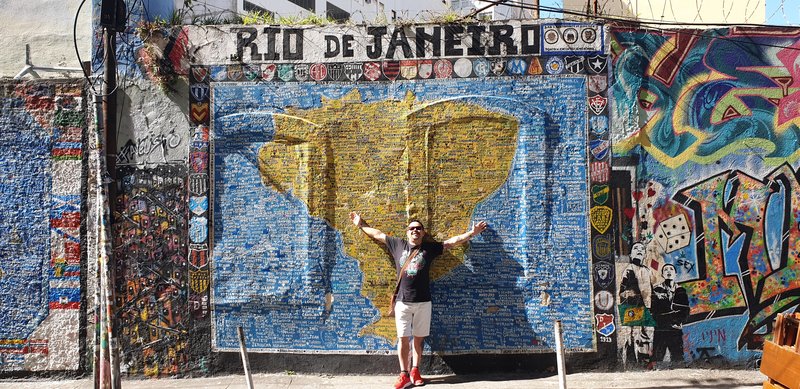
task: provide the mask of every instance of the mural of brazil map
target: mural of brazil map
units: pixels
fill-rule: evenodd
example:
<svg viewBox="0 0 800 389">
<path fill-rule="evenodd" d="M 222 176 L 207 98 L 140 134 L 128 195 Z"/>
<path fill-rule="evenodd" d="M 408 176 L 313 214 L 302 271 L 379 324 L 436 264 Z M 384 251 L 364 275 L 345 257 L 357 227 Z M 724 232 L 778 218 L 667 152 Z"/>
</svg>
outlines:
<svg viewBox="0 0 800 389">
<path fill-rule="evenodd" d="M 267 84 L 220 82 L 212 84 L 213 221 L 212 262 L 214 347 L 218 350 L 238 350 L 236 326 L 243 326 L 251 350 L 344 353 L 392 352 L 396 338 L 393 318 L 385 317 L 395 281 L 394 267 L 382 246 L 359 231 L 348 220 L 349 211 L 358 211 L 370 224 L 393 236 L 402 236 L 409 218 L 422 219 L 431 235 L 439 241 L 467 230 L 472 221 L 486 220 L 491 226 L 467 245 L 446 253 L 435 261 L 432 269 L 434 312 L 429 348 L 441 353 L 536 351 L 553 350 L 553 320 L 564 321 L 566 347 L 575 350 L 593 350 L 590 291 L 584 287 L 590 279 L 588 245 L 586 77 L 550 77 L 519 79 L 397 81 L 393 83 L 299 83 Z"/>
</svg>

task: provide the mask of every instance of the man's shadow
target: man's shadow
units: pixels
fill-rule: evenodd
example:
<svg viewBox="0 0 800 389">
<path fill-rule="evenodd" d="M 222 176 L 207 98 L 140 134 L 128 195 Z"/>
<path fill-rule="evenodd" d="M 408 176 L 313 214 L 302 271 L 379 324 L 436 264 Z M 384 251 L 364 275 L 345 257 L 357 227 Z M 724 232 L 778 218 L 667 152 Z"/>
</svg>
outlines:
<svg viewBox="0 0 800 389">
<path fill-rule="evenodd" d="M 436 353 L 442 352 L 456 354 L 440 356 L 454 372 L 468 374 L 472 371 L 459 354 L 489 352 L 520 351 L 521 347 L 545 343 L 534 330 L 526 314 L 525 303 L 528 299 L 518 280 L 523 276 L 523 268 L 504 247 L 502 239 L 496 231 L 490 227 L 471 241 L 464 263 L 430 285 L 433 298 L 433 315 L 430 335 L 426 340 L 430 350 Z"/>
</svg>

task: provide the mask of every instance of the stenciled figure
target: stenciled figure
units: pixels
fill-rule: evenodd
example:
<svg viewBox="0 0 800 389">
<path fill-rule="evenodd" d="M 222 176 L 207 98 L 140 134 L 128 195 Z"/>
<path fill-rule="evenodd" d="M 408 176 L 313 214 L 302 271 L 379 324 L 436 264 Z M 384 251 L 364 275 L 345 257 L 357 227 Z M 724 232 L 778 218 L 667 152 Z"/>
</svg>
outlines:
<svg viewBox="0 0 800 389">
<path fill-rule="evenodd" d="M 684 361 L 683 348 L 683 334 L 682 327 L 689 314 L 689 306 L 687 293 L 685 289 L 675 283 L 676 269 L 672 264 L 665 264 L 661 271 L 664 281 L 654 286 L 652 290 L 652 303 L 651 310 L 656 324 L 655 328 L 653 353 L 651 361 L 656 362 L 663 361 L 668 349 L 670 362 Z"/>
<path fill-rule="evenodd" d="M 650 310 L 653 275 L 649 267 L 644 264 L 646 249 L 642 242 L 637 242 L 631 246 L 630 262 L 625 269 L 620 282 L 619 291 L 620 339 L 622 346 L 622 356 L 624 362 L 634 362 L 645 363 L 649 361 L 652 350 L 652 341 L 655 323 L 652 317 Z"/>
</svg>

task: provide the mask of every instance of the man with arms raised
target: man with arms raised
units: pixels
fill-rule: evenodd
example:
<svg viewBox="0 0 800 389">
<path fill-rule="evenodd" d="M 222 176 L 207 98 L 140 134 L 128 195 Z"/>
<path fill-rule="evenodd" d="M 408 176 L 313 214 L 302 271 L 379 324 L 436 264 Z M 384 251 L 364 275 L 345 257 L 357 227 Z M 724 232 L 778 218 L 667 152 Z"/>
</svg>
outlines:
<svg viewBox="0 0 800 389">
<path fill-rule="evenodd" d="M 425 383 L 420 375 L 418 366 L 421 362 L 424 338 L 429 335 L 432 309 L 429 272 L 432 261 L 442 253 L 444 249 L 463 244 L 487 228 L 487 223 L 482 221 L 473 225 L 469 231 L 448 239 L 443 242 L 422 241 L 426 234 L 424 225 L 419 220 L 410 220 L 406 230 L 406 240 L 390 236 L 375 228 L 371 227 L 356 212 L 351 212 L 350 217 L 354 225 L 372 238 L 386 245 L 393 258 L 399 279 L 394 310 L 398 339 L 398 354 L 401 372 L 394 388 L 401 389 L 412 385 L 421 386 Z M 413 356 L 409 373 L 410 340 L 413 336 Z"/>
</svg>

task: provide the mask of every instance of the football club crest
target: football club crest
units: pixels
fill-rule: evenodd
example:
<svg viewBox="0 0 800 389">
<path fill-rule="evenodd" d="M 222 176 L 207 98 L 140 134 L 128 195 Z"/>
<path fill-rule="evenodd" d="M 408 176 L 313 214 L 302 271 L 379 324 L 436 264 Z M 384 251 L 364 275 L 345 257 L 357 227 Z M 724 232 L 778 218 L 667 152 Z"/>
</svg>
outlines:
<svg viewBox="0 0 800 389">
<path fill-rule="evenodd" d="M 333 81 L 339 81 L 343 80 L 344 76 L 344 65 L 340 63 L 334 63 L 327 66 L 328 70 L 329 79 Z"/>
<path fill-rule="evenodd" d="M 208 142 L 209 138 L 209 134 L 208 127 L 204 125 L 197 125 L 192 132 L 192 142 Z"/>
<path fill-rule="evenodd" d="M 614 269 L 614 265 L 609 262 L 597 262 L 593 265 L 594 269 L 594 277 L 596 284 L 602 288 L 606 288 L 611 285 L 613 279 Z"/>
<path fill-rule="evenodd" d="M 309 71 L 311 78 L 318 82 L 326 79 L 328 75 L 328 69 L 326 65 L 321 63 L 316 63 L 311 65 Z"/>
<path fill-rule="evenodd" d="M 345 75 L 350 81 L 355 82 L 360 80 L 363 74 L 363 69 L 362 64 L 358 63 L 344 63 L 344 69 Z"/>
<path fill-rule="evenodd" d="M 473 61 L 473 67 L 475 75 L 480 78 L 483 78 L 487 76 L 491 70 L 490 64 L 486 59 L 480 58 Z"/>
<path fill-rule="evenodd" d="M 203 243 L 206 241 L 208 233 L 207 219 L 204 217 L 195 217 L 190 220 L 189 225 L 189 234 L 190 240 L 194 243 Z"/>
<path fill-rule="evenodd" d="M 593 254 L 597 260 L 605 260 L 610 259 L 612 252 L 612 248 L 611 241 L 609 235 L 598 235 L 593 238 L 592 246 Z"/>
<path fill-rule="evenodd" d="M 584 73 L 585 69 L 585 62 L 583 57 L 577 56 L 568 56 L 564 58 L 565 66 L 568 71 L 573 74 L 579 74 Z"/>
<path fill-rule="evenodd" d="M 192 213 L 198 216 L 200 216 L 205 213 L 208 209 L 208 200 L 207 196 L 200 196 L 196 197 L 192 195 L 189 200 L 189 208 Z"/>
<path fill-rule="evenodd" d="M 612 209 L 607 206 L 604 205 L 600 206 L 595 206 L 590 209 L 590 220 L 591 224 L 600 234 L 604 234 L 608 229 L 611 225 L 612 217 Z"/>
<path fill-rule="evenodd" d="M 602 205 L 606 203 L 609 197 L 610 190 L 608 185 L 592 185 L 591 189 L 593 201 L 597 204 Z"/>
<path fill-rule="evenodd" d="M 610 175 L 609 171 L 610 169 L 609 163 L 604 161 L 605 162 L 590 162 L 590 179 L 595 182 L 600 183 L 604 183 L 608 182 Z"/>
<path fill-rule="evenodd" d="M 527 63 L 521 58 L 515 58 L 507 61 L 507 73 L 510 75 L 521 75 L 526 73 L 527 69 Z"/>
<path fill-rule="evenodd" d="M 416 61 L 412 60 L 401 60 L 400 63 L 400 76 L 405 79 L 414 79 L 417 75 L 417 65 Z"/>
<path fill-rule="evenodd" d="M 190 153 L 190 163 L 193 172 L 198 173 L 202 173 L 206 171 L 207 167 L 207 163 L 208 155 L 206 152 L 198 151 L 194 151 Z"/>
<path fill-rule="evenodd" d="M 538 57 L 532 57 L 531 60 L 528 70 L 528 74 L 531 75 L 538 75 L 543 74 L 544 70 Z"/>
<path fill-rule="evenodd" d="M 387 79 L 394 81 L 398 76 L 400 72 L 400 61 L 384 61 L 382 64 L 383 73 Z"/>
<path fill-rule="evenodd" d="M 614 298 L 612 293 L 606 290 L 603 290 L 595 294 L 594 301 L 596 307 L 601 310 L 608 311 L 613 309 Z M 606 263 L 605 264 L 610 266 L 610 264 Z"/>
<path fill-rule="evenodd" d="M 205 269 L 201 270 L 195 270 L 189 269 L 189 284 L 191 289 L 196 293 L 203 293 L 207 291 L 210 281 L 209 270 Z"/>
<path fill-rule="evenodd" d="M 190 103 L 191 109 L 191 116 L 195 123 L 202 124 L 207 122 L 209 113 L 209 102 L 204 102 L 202 103 Z"/>
<path fill-rule="evenodd" d="M 294 75 L 296 80 L 300 82 L 308 81 L 310 73 L 309 71 L 311 65 L 307 64 L 296 64 L 294 67 Z"/>
<path fill-rule="evenodd" d="M 593 73 L 601 73 L 605 71 L 607 67 L 607 60 L 606 56 L 595 56 L 589 57 L 587 59 L 588 70 Z"/>
<path fill-rule="evenodd" d="M 595 314 L 596 324 L 596 330 L 599 334 L 604 336 L 608 336 L 612 335 L 615 331 L 614 316 L 610 314 Z"/>
<path fill-rule="evenodd" d="M 195 82 L 203 82 L 205 81 L 207 76 L 208 76 L 208 70 L 206 67 L 200 66 L 196 66 L 191 69 L 192 76 Z"/>
<path fill-rule="evenodd" d="M 608 128 L 608 120 L 607 116 L 592 116 L 590 119 L 590 128 L 592 132 L 596 135 L 601 136 L 607 132 Z"/>
<path fill-rule="evenodd" d="M 193 267 L 200 268 L 204 267 L 207 263 L 207 256 L 208 252 L 207 245 L 203 244 L 189 244 L 189 262 Z"/>
<path fill-rule="evenodd" d="M 200 102 L 204 101 L 208 98 L 208 94 L 209 88 L 208 84 L 202 83 L 193 83 L 190 88 L 190 93 L 192 98 L 194 102 Z"/>
<path fill-rule="evenodd" d="M 189 189 L 191 194 L 198 195 L 203 195 L 207 193 L 208 187 L 208 174 L 192 174 L 189 178 Z"/>
<path fill-rule="evenodd" d="M 436 78 L 442 79 L 445 78 L 451 78 L 453 70 L 453 65 L 449 60 L 445 59 L 439 59 L 434 64 L 434 71 Z"/>
<path fill-rule="evenodd" d="M 473 68 L 473 64 L 469 59 L 465 58 L 461 58 L 457 60 L 454 65 L 453 68 L 454 73 L 460 78 L 466 78 L 471 76 Z"/>
<path fill-rule="evenodd" d="M 589 106 L 592 111 L 597 115 L 601 115 L 605 109 L 607 105 L 608 99 L 600 95 L 596 95 L 589 98 Z"/>
<path fill-rule="evenodd" d="M 279 64 L 277 70 L 277 74 L 280 79 L 285 82 L 291 81 L 294 77 L 294 68 L 292 64 Z"/>
<path fill-rule="evenodd" d="M 368 62 L 363 64 L 364 77 L 371 81 L 377 81 L 381 76 L 381 67 L 380 63 L 374 62 Z"/>
<path fill-rule="evenodd" d="M 595 93 L 600 93 L 606 90 L 608 85 L 607 77 L 604 75 L 594 75 L 588 77 L 588 84 L 589 90 Z"/>
<path fill-rule="evenodd" d="M 223 81 L 227 80 L 228 74 L 227 67 L 225 66 L 212 66 L 210 69 L 210 76 L 213 81 Z"/>
<path fill-rule="evenodd" d="M 609 140 L 596 139 L 589 142 L 591 154 L 598 160 L 603 160 L 607 157 L 609 149 Z"/>
<path fill-rule="evenodd" d="M 277 70 L 277 66 L 274 64 L 263 64 L 260 66 L 261 70 L 261 76 L 262 80 L 267 81 L 272 81 L 276 74 Z"/>
<path fill-rule="evenodd" d="M 418 62 L 418 73 L 419 77 L 423 79 L 427 79 L 431 77 L 433 73 L 433 60 L 422 60 Z"/>
<path fill-rule="evenodd" d="M 548 73 L 552 75 L 561 74 L 563 71 L 565 66 L 563 60 L 559 57 L 550 57 L 546 63 L 546 69 Z"/>
<path fill-rule="evenodd" d="M 260 78 L 261 70 L 260 71 L 260 66 L 255 64 L 249 64 L 244 66 L 244 77 L 249 81 L 254 81 Z"/>
<path fill-rule="evenodd" d="M 243 70 L 241 65 L 231 65 L 228 67 L 227 74 L 228 80 L 234 81 L 238 81 L 242 79 L 243 75 Z"/>
<path fill-rule="evenodd" d="M 506 60 L 504 59 L 492 59 L 491 64 L 491 69 L 492 73 L 498 76 L 500 76 L 504 74 L 506 65 Z"/>
</svg>

